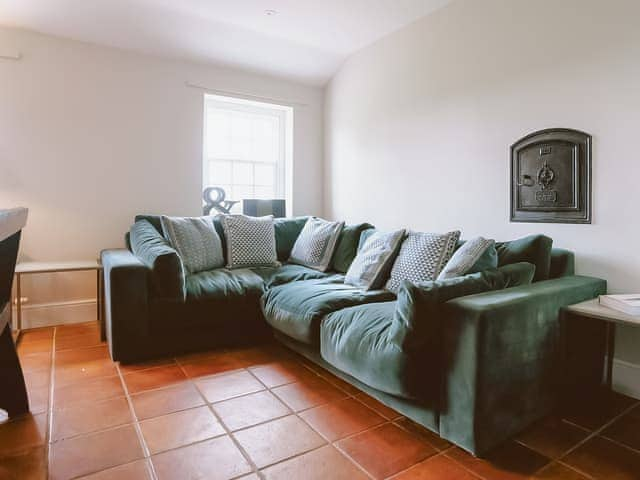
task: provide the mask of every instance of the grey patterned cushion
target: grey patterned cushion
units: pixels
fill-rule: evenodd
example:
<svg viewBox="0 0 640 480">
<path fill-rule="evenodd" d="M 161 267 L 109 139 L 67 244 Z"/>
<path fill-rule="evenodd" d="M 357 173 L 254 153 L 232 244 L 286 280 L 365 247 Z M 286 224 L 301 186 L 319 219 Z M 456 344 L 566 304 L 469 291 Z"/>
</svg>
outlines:
<svg viewBox="0 0 640 480">
<path fill-rule="evenodd" d="M 161 216 L 160 220 L 164 235 L 171 245 L 178 253 L 187 271 L 192 273 L 224 267 L 224 259 L 221 241 L 213 225 L 213 220 L 211 216 L 197 217 L 177 217 Z"/>
<path fill-rule="evenodd" d="M 442 280 L 462 276 L 468 273 L 485 252 L 489 248 L 493 247 L 495 241 L 480 237 L 476 237 L 464 243 L 452 256 L 438 276 L 436 280 Z"/>
<path fill-rule="evenodd" d="M 306 266 L 323 272 L 328 269 L 340 234 L 345 222 L 331 222 L 318 218 L 312 217 L 307 220 L 292 249 L 289 260 L 290 262 Z"/>
<path fill-rule="evenodd" d="M 346 274 L 344 283 L 363 288 L 367 290 L 380 288 L 384 284 L 385 276 L 388 272 L 401 244 L 406 230 L 399 230 L 392 232 L 384 232 L 376 231 L 368 236 L 362 247 L 358 250 L 357 254 Z"/>
<path fill-rule="evenodd" d="M 274 221 L 272 216 L 258 217 L 251 217 L 243 215 L 222 215 L 221 220 L 225 235 L 227 247 L 227 269 L 244 268 L 258 266 L 276 266 L 280 265 L 277 259 Z"/>
<path fill-rule="evenodd" d="M 410 232 L 401 247 L 397 258 L 392 268 L 390 277 L 386 285 L 387 289 L 396 294 L 403 280 L 407 280 L 413 283 L 435 280 L 452 255 L 460 235 L 460 231 L 453 231 L 445 234 Z"/>
</svg>

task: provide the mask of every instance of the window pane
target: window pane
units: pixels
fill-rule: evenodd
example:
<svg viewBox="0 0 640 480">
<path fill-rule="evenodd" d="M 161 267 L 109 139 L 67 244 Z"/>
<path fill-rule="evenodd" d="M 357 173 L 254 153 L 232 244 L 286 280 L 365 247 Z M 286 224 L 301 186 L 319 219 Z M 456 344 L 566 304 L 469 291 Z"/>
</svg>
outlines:
<svg viewBox="0 0 640 480">
<path fill-rule="evenodd" d="M 237 200 L 250 199 L 254 198 L 253 190 L 253 186 L 241 185 L 233 185 L 233 200 Z"/>
<path fill-rule="evenodd" d="M 258 185 L 273 187 L 275 183 L 275 166 L 268 164 L 255 164 L 255 184 Z"/>
<path fill-rule="evenodd" d="M 260 199 L 273 199 L 275 198 L 274 191 L 273 187 L 257 186 L 255 188 L 255 198 Z"/>
<path fill-rule="evenodd" d="M 232 163 L 229 161 L 224 162 L 222 161 L 211 161 L 209 164 L 209 179 L 210 185 L 215 186 L 222 184 L 232 184 Z"/>
<path fill-rule="evenodd" d="M 239 184 L 252 185 L 254 181 L 253 174 L 253 165 L 249 163 L 239 162 L 233 162 L 233 184 Z"/>
</svg>

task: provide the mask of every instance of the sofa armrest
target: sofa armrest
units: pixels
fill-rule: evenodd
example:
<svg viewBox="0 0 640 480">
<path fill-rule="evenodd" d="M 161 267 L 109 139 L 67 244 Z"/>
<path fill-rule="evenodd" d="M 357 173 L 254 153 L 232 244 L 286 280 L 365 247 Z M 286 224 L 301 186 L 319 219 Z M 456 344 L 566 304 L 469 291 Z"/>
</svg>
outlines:
<svg viewBox="0 0 640 480">
<path fill-rule="evenodd" d="M 101 259 L 104 272 L 105 315 L 107 338 L 113 360 L 127 360 L 135 358 L 142 347 L 138 339 L 148 335 L 149 328 L 148 302 L 150 269 L 137 257 L 126 249 L 115 249 L 101 251 Z"/>
<path fill-rule="evenodd" d="M 150 292 L 156 298 L 184 301 L 186 297 L 185 278 L 185 270 L 181 259 L 177 252 L 157 230 L 147 220 L 139 220 L 131 227 L 130 234 L 131 251 L 150 269 L 150 279 L 151 287 Z"/>
<path fill-rule="evenodd" d="M 556 404 L 564 370 L 564 350 L 562 340 L 561 307 L 590 299 L 606 292 L 606 282 L 600 279 L 578 276 L 566 277 L 538 282 L 531 285 L 457 298 L 446 303 L 443 309 L 443 378 L 441 398 L 440 435 L 454 442 L 476 455 L 480 455 L 524 428 L 533 421 L 548 413 Z"/>
</svg>

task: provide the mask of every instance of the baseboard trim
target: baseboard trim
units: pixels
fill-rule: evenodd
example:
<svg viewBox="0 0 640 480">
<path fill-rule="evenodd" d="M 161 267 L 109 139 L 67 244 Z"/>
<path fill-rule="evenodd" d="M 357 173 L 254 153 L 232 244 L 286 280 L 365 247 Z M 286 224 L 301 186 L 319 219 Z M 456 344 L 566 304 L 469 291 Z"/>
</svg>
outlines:
<svg viewBox="0 0 640 480">
<path fill-rule="evenodd" d="M 615 391 L 635 398 L 640 399 L 640 365 L 625 361 L 620 359 L 614 358 L 613 363 L 613 387 Z"/>
<path fill-rule="evenodd" d="M 97 317 L 97 306 L 95 297 L 88 299 L 81 299 L 69 301 L 55 302 L 25 305 L 22 308 L 22 328 L 25 329 L 43 327 L 55 325 L 69 324 L 96 321 Z M 16 318 L 16 309 L 14 305 L 12 314 L 14 319 Z"/>
</svg>

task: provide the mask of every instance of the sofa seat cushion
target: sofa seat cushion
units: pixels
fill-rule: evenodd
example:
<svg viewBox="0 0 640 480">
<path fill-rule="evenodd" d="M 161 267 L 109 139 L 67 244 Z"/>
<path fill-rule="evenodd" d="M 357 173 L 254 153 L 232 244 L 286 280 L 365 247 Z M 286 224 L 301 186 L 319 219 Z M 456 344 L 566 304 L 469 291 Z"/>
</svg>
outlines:
<svg viewBox="0 0 640 480">
<path fill-rule="evenodd" d="M 327 278 L 332 275 L 301 265 L 285 263 L 279 267 L 258 267 L 251 269 L 262 278 L 267 289 L 280 285 L 297 281 L 306 280 Z"/>
<path fill-rule="evenodd" d="M 186 281 L 186 302 L 205 302 L 221 300 L 229 302 L 238 299 L 241 301 L 251 301 L 252 297 L 256 302 L 264 290 L 264 282 L 262 278 L 250 269 L 238 269 L 230 270 L 221 268 L 213 270 L 201 272 L 187 276 Z"/>
<path fill-rule="evenodd" d="M 262 299 L 263 312 L 267 321 L 272 327 L 294 339 L 309 344 L 317 344 L 319 340 L 320 323 L 327 314 L 345 308 L 362 304 L 387 301 L 396 298 L 393 294 L 385 290 L 367 291 L 344 284 L 342 275 L 333 275 L 325 278 L 295 282 L 282 285 L 267 290 Z"/>
<path fill-rule="evenodd" d="M 398 397 L 410 399 L 419 399 L 425 401 L 437 399 L 437 382 L 419 373 L 425 370 L 423 365 L 418 365 L 400 345 L 390 340 L 397 301 L 354 306 L 327 315 L 320 328 L 320 344 L 322 358 L 336 368 L 373 388 Z M 424 393 L 418 397 L 416 394 L 415 377 L 420 377 L 420 388 Z"/>
</svg>

